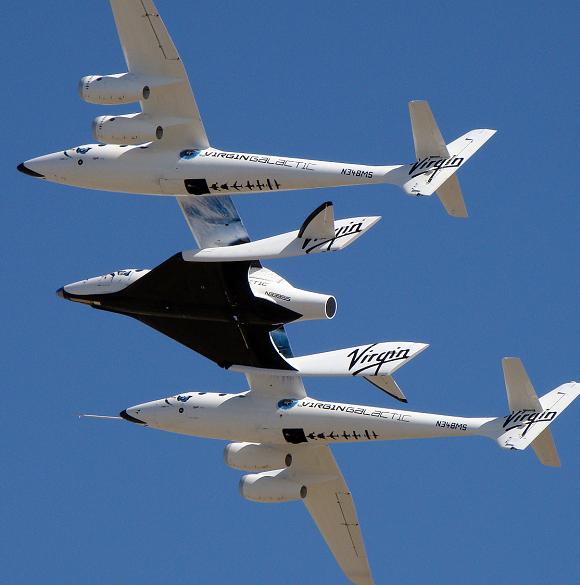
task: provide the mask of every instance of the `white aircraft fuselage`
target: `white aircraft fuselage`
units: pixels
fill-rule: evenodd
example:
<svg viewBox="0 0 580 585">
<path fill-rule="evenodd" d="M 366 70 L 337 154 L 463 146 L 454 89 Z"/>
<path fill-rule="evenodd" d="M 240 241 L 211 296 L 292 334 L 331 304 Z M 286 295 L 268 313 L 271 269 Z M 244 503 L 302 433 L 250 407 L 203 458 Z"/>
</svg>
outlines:
<svg viewBox="0 0 580 585">
<path fill-rule="evenodd" d="M 198 150 L 175 150 L 150 143 L 141 145 L 89 144 L 38 157 L 24 162 L 19 168 L 22 172 L 57 183 L 92 189 L 140 194 L 161 195 L 224 195 L 268 193 L 277 191 L 385 183 L 399 184 L 417 172 L 436 171 L 434 165 L 442 160 L 425 161 L 424 169 L 414 165 L 373 166 L 312 160 L 289 157 L 223 151 L 213 148 Z"/>
<path fill-rule="evenodd" d="M 252 392 L 236 394 L 196 392 L 191 392 L 134 406 L 124 411 L 121 416 L 132 422 L 141 423 L 153 428 L 180 434 L 207 438 L 281 445 L 306 443 L 319 445 L 336 443 L 478 435 L 491 437 L 502 419 L 490 418 L 468 418 L 400 410 L 375 406 L 365 406 L 321 401 L 308 397 L 297 400 L 286 399 L 275 401 L 266 400 L 263 396 L 253 397 Z"/>
</svg>

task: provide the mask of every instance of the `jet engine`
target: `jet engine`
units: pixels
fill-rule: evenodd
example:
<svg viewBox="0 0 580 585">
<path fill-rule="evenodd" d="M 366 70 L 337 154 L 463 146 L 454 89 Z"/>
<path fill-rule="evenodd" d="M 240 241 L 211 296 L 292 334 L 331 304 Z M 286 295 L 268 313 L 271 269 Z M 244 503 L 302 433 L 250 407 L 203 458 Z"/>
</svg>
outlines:
<svg viewBox="0 0 580 585">
<path fill-rule="evenodd" d="M 242 477 L 239 486 L 241 495 L 248 500 L 264 503 L 273 503 L 304 499 L 307 494 L 307 487 L 303 484 L 278 476 L 283 470 L 275 472 L 267 472 L 255 474 L 249 474 Z"/>
<path fill-rule="evenodd" d="M 335 316 L 337 308 L 336 298 L 332 296 L 295 288 L 291 284 L 269 269 L 262 268 L 249 274 L 249 281 L 252 292 L 256 297 L 265 299 L 277 305 L 281 306 L 301 315 L 294 322 L 309 320 L 322 320 L 331 319 Z"/>
<path fill-rule="evenodd" d="M 292 455 L 286 450 L 281 449 L 256 443 L 239 442 L 237 443 L 231 443 L 226 446 L 224 452 L 224 460 L 227 465 L 233 468 L 248 471 L 258 471 L 275 470 L 290 466 L 292 462 Z"/>
<path fill-rule="evenodd" d="M 80 79 L 78 87 L 80 96 L 84 101 L 95 104 L 108 105 L 126 104 L 148 99 L 150 95 L 152 84 L 143 79 L 128 73 L 101 76 L 95 75 L 86 76 Z"/>
<path fill-rule="evenodd" d="M 140 114 L 126 114 L 128 115 L 108 116 L 100 116 L 94 119 L 93 124 L 93 135 L 97 141 L 108 144 L 140 144 L 160 140 L 163 136 L 164 131 L 162 126 L 156 123 L 147 116 Z"/>
</svg>

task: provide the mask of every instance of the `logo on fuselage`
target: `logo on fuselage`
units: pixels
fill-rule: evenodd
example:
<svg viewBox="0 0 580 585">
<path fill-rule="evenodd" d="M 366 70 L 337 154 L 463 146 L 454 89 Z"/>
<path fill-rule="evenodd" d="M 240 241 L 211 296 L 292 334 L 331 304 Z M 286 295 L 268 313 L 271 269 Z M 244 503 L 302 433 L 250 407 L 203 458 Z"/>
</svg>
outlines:
<svg viewBox="0 0 580 585">
<path fill-rule="evenodd" d="M 291 399 L 283 399 L 278 402 L 278 408 L 283 410 L 287 410 L 290 409 L 295 406 L 298 402 L 297 400 Z"/>
<path fill-rule="evenodd" d="M 180 152 L 179 156 L 183 159 L 188 159 L 186 160 L 192 159 L 196 157 L 200 154 L 201 150 L 192 149 L 188 149 Z"/>
</svg>

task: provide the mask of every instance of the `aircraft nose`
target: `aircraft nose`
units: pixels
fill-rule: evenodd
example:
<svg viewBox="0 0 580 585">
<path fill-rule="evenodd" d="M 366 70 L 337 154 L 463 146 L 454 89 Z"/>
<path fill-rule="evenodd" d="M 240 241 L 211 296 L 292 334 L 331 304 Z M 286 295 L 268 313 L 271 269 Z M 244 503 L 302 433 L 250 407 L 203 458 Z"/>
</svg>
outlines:
<svg viewBox="0 0 580 585">
<path fill-rule="evenodd" d="M 119 416 L 125 420 L 129 422 L 135 423 L 137 424 L 146 425 L 147 423 L 137 418 L 131 414 L 128 413 L 127 408 L 119 413 Z M 128 410 L 132 410 L 134 409 L 130 409 Z"/>
<path fill-rule="evenodd" d="M 46 177 L 42 174 L 37 172 L 25 165 L 25 163 L 21 163 L 17 166 L 17 170 L 27 175 L 38 178 L 44 178 Z"/>
</svg>

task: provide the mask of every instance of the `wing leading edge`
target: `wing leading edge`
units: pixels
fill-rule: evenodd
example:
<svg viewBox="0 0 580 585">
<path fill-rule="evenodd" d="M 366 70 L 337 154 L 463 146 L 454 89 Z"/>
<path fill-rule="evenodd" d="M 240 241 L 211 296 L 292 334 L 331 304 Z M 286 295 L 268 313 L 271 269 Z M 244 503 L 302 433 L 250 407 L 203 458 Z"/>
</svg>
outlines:
<svg viewBox="0 0 580 585">
<path fill-rule="evenodd" d="M 203 123 L 185 69 L 173 42 L 152 0 L 110 0 L 117 31 L 129 72 L 134 75 L 148 79 L 163 79 L 169 82 L 155 87 L 148 98 L 140 101 L 143 114 L 165 123 L 166 133 L 163 143 L 186 148 L 205 149 L 209 144 Z"/>
<path fill-rule="evenodd" d="M 308 493 L 304 501 L 307 509 L 338 564 L 348 578 L 357 585 L 373 585 L 374 581 L 371 574 L 365 547 L 353 499 L 349 489 L 329 447 L 325 446 L 304 446 L 293 451 L 293 461 L 290 469 L 295 478 L 302 478 L 308 486 Z M 324 476 L 324 481 L 317 483 L 316 476 Z M 314 480 L 309 483 L 308 478 Z"/>
</svg>

